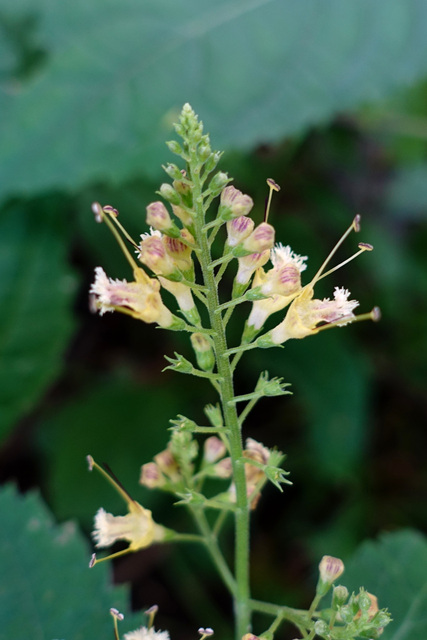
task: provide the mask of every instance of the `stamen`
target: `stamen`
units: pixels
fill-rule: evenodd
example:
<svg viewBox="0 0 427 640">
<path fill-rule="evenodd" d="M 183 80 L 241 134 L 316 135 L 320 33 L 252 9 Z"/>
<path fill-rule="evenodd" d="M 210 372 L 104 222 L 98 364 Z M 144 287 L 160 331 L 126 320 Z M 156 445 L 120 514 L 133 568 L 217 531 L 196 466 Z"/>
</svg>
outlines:
<svg viewBox="0 0 427 640">
<path fill-rule="evenodd" d="M 153 605 L 148 609 L 144 612 L 149 616 L 148 625 L 148 629 L 152 628 L 153 627 L 155 615 L 157 614 L 159 608 L 158 605 Z"/>
<path fill-rule="evenodd" d="M 272 198 L 272 195 L 273 191 L 277 191 L 276 192 L 280 191 L 280 187 L 272 178 L 268 178 L 266 182 L 270 189 L 268 198 L 266 206 L 264 218 L 264 222 L 267 222 L 269 214 L 270 206 Z"/>
<path fill-rule="evenodd" d="M 110 613 L 113 617 L 117 618 L 117 620 L 121 621 L 124 619 L 124 615 L 121 613 L 115 608 L 110 608 Z"/>
<path fill-rule="evenodd" d="M 377 307 L 374 307 L 370 313 L 371 317 L 371 319 L 375 322 L 379 321 L 381 318 L 381 312 L 380 308 L 376 306 Z"/>
<path fill-rule="evenodd" d="M 94 202 L 91 207 L 95 217 L 95 222 L 98 223 L 102 223 L 103 219 L 103 213 L 101 205 L 97 202 Z"/>
<path fill-rule="evenodd" d="M 94 467 L 100 472 L 115 489 L 128 505 L 135 502 L 125 489 L 121 484 L 117 478 L 113 477 L 114 474 L 109 469 L 109 472 L 105 471 L 101 466 L 97 464 L 91 456 L 87 456 L 87 460 L 89 465 L 90 472 Z"/>
<path fill-rule="evenodd" d="M 381 312 L 379 307 L 374 307 L 370 312 L 353 316 L 342 317 L 342 318 L 338 320 L 321 326 L 316 328 L 318 332 L 331 328 L 339 326 L 343 326 L 357 322 L 361 321 L 370 320 L 376 322 L 381 319 Z"/>
<path fill-rule="evenodd" d="M 131 552 L 133 550 L 129 547 L 127 548 L 122 550 L 101 558 L 97 558 L 95 552 L 92 556 L 89 564 L 89 568 L 93 568 L 95 565 L 108 560 L 108 561 L 115 558 L 125 555 Z"/>
<path fill-rule="evenodd" d="M 352 231 L 358 231 L 360 228 L 360 216 L 356 216 L 350 226 L 343 235 L 334 247 L 327 257 L 314 277 L 311 282 L 309 286 L 313 287 L 315 283 L 319 280 L 325 268 L 330 261 L 333 256 L 344 241 L 347 237 Z"/>
<path fill-rule="evenodd" d="M 353 227 L 355 232 L 359 232 L 361 229 L 361 224 L 360 226 L 361 218 L 360 214 L 357 214 L 354 219 L 353 222 Z"/>
<path fill-rule="evenodd" d="M 371 251 L 375 248 L 373 246 L 367 243 L 358 243 L 359 251 L 355 253 L 355 254 L 328 271 L 320 276 L 318 280 L 322 279 L 335 271 L 339 269 L 366 251 Z"/>
<path fill-rule="evenodd" d="M 110 218 L 110 216 L 104 215 L 104 219 L 107 224 L 115 237 L 118 243 L 130 265 L 134 273 L 137 273 L 140 268 L 135 261 L 117 230 L 114 225 L 113 222 L 118 226 L 124 235 L 128 238 L 135 248 L 138 248 L 138 246 L 130 237 L 119 223 L 115 217 Z"/>
<path fill-rule="evenodd" d="M 124 615 L 120 613 L 117 609 L 113 608 L 110 608 L 110 613 L 113 617 L 114 621 L 114 628 L 115 640 L 120 640 L 119 636 L 118 627 L 118 620 L 122 621 L 124 619 Z"/>
</svg>

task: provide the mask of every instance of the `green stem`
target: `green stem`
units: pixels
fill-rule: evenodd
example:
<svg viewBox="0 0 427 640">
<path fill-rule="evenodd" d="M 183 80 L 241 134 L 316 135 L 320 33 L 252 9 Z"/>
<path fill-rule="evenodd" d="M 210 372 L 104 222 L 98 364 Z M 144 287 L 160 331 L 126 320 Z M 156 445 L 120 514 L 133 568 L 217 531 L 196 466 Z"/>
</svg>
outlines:
<svg viewBox="0 0 427 640">
<path fill-rule="evenodd" d="M 300 629 L 306 629 L 309 625 L 309 619 L 306 610 L 294 609 L 294 608 L 278 605 L 272 603 L 260 601 L 252 599 L 250 601 L 250 605 L 253 611 L 255 611 L 276 617 L 280 616 L 282 620 L 287 620 L 292 623 Z"/>
<path fill-rule="evenodd" d="M 207 548 L 225 584 L 234 597 L 236 590 L 235 580 L 230 570 L 218 545 L 216 537 L 211 530 L 205 515 L 203 511 L 199 508 L 195 508 L 190 506 L 189 507 L 197 526 L 203 537 Z"/>
<path fill-rule="evenodd" d="M 206 228 L 202 229 L 205 215 L 202 193 L 201 183 L 195 155 L 190 163 L 191 176 L 193 183 L 193 200 L 195 208 L 195 217 L 194 221 L 196 241 L 201 250 L 200 255 L 200 262 L 206 294 L 211 325 L 213 330 L 212 339 L 216 356 L 219 379 L 220 396 L 225 424 L 229 430 L 229 442 L 230 456 L 232 460 L 233 476 L 236 492 L 235 531 L 235 562 L 234 567 L 236 587 L 234 594 L 234 605 L 236 621 L 236 637 L 239 639 L 250 630 L 251 610 L 249 604 L 250 593 L 249 580 L 249 506 L 246 491 L 246 482 L 244 465 L 240 460 L 243 455 L 243 448 L 239 420 L 235 405 L 231 402 L 234 398 L 233 377 L 229 359 L 226 354 L 227 346 L 225 328 L 221 314 L 216 312 L 219 302 Z"/>
</svg>

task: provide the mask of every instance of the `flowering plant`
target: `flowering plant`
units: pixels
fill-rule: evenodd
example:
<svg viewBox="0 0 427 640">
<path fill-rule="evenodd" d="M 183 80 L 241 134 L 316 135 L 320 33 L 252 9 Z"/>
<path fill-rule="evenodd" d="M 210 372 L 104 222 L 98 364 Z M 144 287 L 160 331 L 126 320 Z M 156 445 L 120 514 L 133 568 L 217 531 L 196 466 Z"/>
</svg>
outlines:
<svg viewBox="0 0 427 640">
<path fill-rule="evenodd" d="M 307 257 L 295 254 L 290 247 L 275 243 L 275 229 L 268 221 L 271 195 L 280 188 L 272 179 L 266 180 L 270 190 L 263 223 L 256 225 L 250 215 L 253 200 L 230 184 L 228 174 L 216 170 L 221 154 L 211 150 L 209 137 L 189 104 L 183 107 L 176 131 L 183 141 L 168 142 L 169 149 L 184 161 L 185 169 L 169 163 L 164 169 L 173 182 L 160 185 L 159 195 L 170 205 L 173 216 L 161 200 L 147 206 L 147 224 L 152 228 L 136 242 L 118 221 L 118 212 L 111 206 L 92 205 L 96 220 L 107 224 L 116 238 L 133 272 L 133 282 L 113 280 L 98 266 L 91 289 L 92 305 L 100 314 L 117 311 L 165 329 L 188 332 L 195 362 L 178 353 L 166 357 L 169 369 L 206 379 L 217 392 L 219 404 L 204 407 L 209 425 L 200 425 L 182 414 L 172 421 L 171 435 L 167 448 L 142 465 L 140 483 L 149 488 L 169 492 L 190 512 L 195 524 L 196 532 L 177 532 L 156 523 L 150 511 L 131 498 L 111 474 L 88 456 L 89 468 L 99 470 L 114 486 L 126 502 L 128 513 L 119 517 L 100 509 L 95 517 L 94 541 L 97 548 L 109 547 L 117 541 L 126 541 L 128 546 L 104 558 L 93 554 L 90 565 L 155 544 L 183 541 L 204 545 L 233 600 L 236 639 L 272 638 L 280 624 L 287 620 L 296 626 L 301 637 L 310 640 L 316 637 L 331 639 L 377 638 L 390 619 L 388 612 L 378 609 L 376 598 L 362 589 L 350 595 L 343 585 L 334 585 L 345 569 L 341 560 L 327 555 L 321 560 L 315 596 L 308 610 L 299 610 L 283 605 L 252 599 L 249 576 L 250 557 L 249 530 L 251 511 L 256 508 L 267 481 L 282 491 L 289 474 L 281 468 L 283 453 L 243 435 L 243 423 L 260 398 L 290 393 L 281 378 L 270 378 L 267 372 L 262 372 L 253 391 L 243 395 L 234 395 L 234 375 L 240 359 L 248 349 L 277 347 L 291 339 L 302 339 L 334 327 L 341 327 L 359 320 L 380 318 L 378 309 L 356 316 L 353 311 L 359 304 L 344 287 L 336 287 L 332 298 L 315 298 L 316 283 L 365 251 L 373 250 L 371 245 L 362 242 L 354 255 L 332 268 L 327 268 L 337 249 L 350 233 L 360 231 L 360 220 L 357 216 L 308 284 L 301 284 Z M 236 307 L 248 301 L 251 305 L 239 345 L 228 345 L 227 325 Z M 227 517 L 234 521 L 234 562 L 231 567 L 225 558 L 218 536 Z M 168 632 L 155 630 L 153 624 L 156 607 L 148 609 L 149 625 L 124 636 L 128 640 L 154 639 L 167 640 Z M 252 614 L 257 611 L 272 616 L 271 626 L 252 635 Z M 238 263 L 230 298 L 224 301 L 223 277 L 227 269 Z M 228 482 L 212 496 L 204 493 L 206 479 Z M 180 310 L 173 314 L 163 301 L 163 290 L 173 295 Z M 221 257 L 212 259 L 212 246 L 220 241 L 219 231 L 226 228 Z M 121 614 L 112 608 L 116 638 Z M 198 630 L 203 639 L 213 634 L 211 627 Z M 269 330 L 263 329 L 271 315 L 276 324 Z M 219 198 L 216 216 L 211 216 L 211 205 Z M 332 600 L 321 606 L 323 599 L 331 590 Z M 205 438 L 199 453 L 199 437 Z"/>
</svg>

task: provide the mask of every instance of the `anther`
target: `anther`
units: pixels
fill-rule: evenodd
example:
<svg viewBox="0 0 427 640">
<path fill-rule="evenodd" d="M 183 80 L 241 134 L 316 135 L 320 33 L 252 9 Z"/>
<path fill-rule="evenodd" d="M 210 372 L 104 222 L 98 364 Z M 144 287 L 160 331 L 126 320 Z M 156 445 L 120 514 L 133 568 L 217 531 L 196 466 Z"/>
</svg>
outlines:
<svg viewBox="0 0 427 640">
<path fill-rule="evenodd" d="M 102 223 L 103 219 L 103 211 L 101 206 L 98 202 L 94 202 L 91 207 L 95 217 L 95 221 L 98 223 Z"/>
<path fill-rule="evenodd" d="M 93 470 L 94 460 L 92 457 L 93 456 L 88 455 L 86 458 L 88 465 L 89 472 Z"/>
<path fill-rule="evenodd" d="M 119 213 L 117 209 L 116 209 L 110 205 L 105 205 L 103 208 L 104 212 L 106 212 L 115 217 L 118 217 Z"/>
<path fill-rule="evenodd" d="M 353 223 L 353 228 L 355 232 L 359 232 L 361 229 L 361 218 L 360 214 L 357 214 L 354 219 L 352 225 Z"/>
<path fill-rule="evenodd" d="M 371 312 L 371 319 L 375 322 L 379 321 L 381 318 L 381 312 L 380 308 L 376 306 L 376 307 L 373 308 Z"/>
<path fill-rule="evenodd" d="M 93 568 L 97 562 L 96 553 L 93 553 L 90 560 L 89 564 L 89 568 Z"/>
<path fill-rule="evenodd" d="M 201 636 L 200 640 L 204 640 L 204 639 L 213 635 L 214 633 L 213 629 L 211 628 L 202 628 L 202 627 L 198 629 L 198 632 Z"/>
<path fill-rule="evenodd" d="M 277 192 L 280 191 L 280 187 L 272 178 L 268 178 L 266 181 L 270 188 Z"/>
<path fill-rule="evenodd" d="M 371 251 L 374 249 L 373 245 L 372 245 L 368 243 L 363 243 L 363 242 L 358 244 L 358 248 L 362 250 Z"/>
<path fill-rule="evenodd" d="M 110 614 L 115 618 L 120 621 L 121 621 L 124 619 L 124 615 L 121 613 L 115 608 L 110 608 Z"/>
</svg>

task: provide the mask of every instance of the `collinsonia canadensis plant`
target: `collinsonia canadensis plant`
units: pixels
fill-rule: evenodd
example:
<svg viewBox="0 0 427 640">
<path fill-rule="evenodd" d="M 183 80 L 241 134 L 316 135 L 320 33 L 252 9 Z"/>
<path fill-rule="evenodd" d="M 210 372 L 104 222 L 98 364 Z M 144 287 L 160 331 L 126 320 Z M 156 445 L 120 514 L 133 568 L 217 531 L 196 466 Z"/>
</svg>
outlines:
<svg viewBox="0 0 427 640">
<path fill-rule="evenodd" d="M 103 558 L 93 554 L 90 565 L 156 544 L 184 541 L 204 545 L 234 603 L 236 639 L 260 637 L 271 640 L 280 624 L 289 620 L 303 639 L 349 640 L 355 638 L 378 638 L 390 619 L 388 612 L 379 609 L 376 597 L 362 589 L 356 594 L 336 583 L 345 569 L 341 560 L 325 555 L 319 564 L 319 577 L 313 601 L 308 610 L 297 610 L 280 603 L 265 602 L 252 599 L 249 578 L 250 555 L 249 525 L 251 513 L 259 502 L 264 485 L 269 481 L 279 490 L 290 481 L 281 466 L 285 455 L 244 435 L 244 422 L 259 399 L 289 393 L 286 382 L 262 372 L 253 391 L 236 397 L 233 382 L 237 364 L 247 349 L 279 347 L 289 340 L 307 338 L 319 332 L 365 319 L 378 320 L 379 309 L 358 316 L 353 313 L 359 304 L 345 287 L 336 287 L 331 298 L 316 298 L 316 283 L 363 252 L 373 250 L 370 244 L 359 243 L 357 253 L 332 268 L 329 264 L 338 248 L 351 233 L 360 231 L 360 219 L 357 215 L 308 284 L 301 284 L 307 257 L 296 255 L 291 248 L 275 241 L 275 229 L 268 221 L 271 195 L 280 188 L 272 179 L 266 180 L 270 190 L 263 223 L 256 225 L 250 216 L 253 200 L 235 188 L 227 174 L 216 169 L 222 154 L 211 149 L 210 141 L 192 108 L 186 104 L 174 129 L 183 141 L 169 141 L 168 148 L 183 160 L 183 166 L 168 164 L 163 168 L 173 182 L 161 184 L 158 194 L 163 198 L 146 206 L 149 231 L 142 234 L 139 243 L 132 239 L 118 220 L 118 212 L 111 206 L 92 205 L 96 220 L 109 226 L 132 269 L 132 281 L 113 280 L 98 266 L 91 289 L 92 305 L 101 315 L 115 310 L 168 330 L 187 332 L 194 355 L 192 361 L 180 353 L 166 357 L 169 370 L 206 379 L 218 394 L 218 404 L 204 407 L 208 424 L 200 425 L 182 414 L 172 420 L 171 436 L 166 449 L 142 465 L 140 483 L 146 487 L 169 492 L 190 512 L 196 528 L 190 532 L 176 532 L 158 524 L 150 511 L 131 498 L 110 473 L 88 456 L 90 470 L 96 468 L 111 482 L 127 504 L 127 515 L 115 516 L 100 508 L 95 518 L 94 542 L 97 548 L 109 547 L 119 540 L 129 543 L 124 549 Z M 244 303 L 251 304 L 239 345 L 228 344 L 227 325 L 235 309 Z M 234 563 L 227 563 L 218 535 L 227 517 L 234 521 Z M 124 636 L 125 640 L 168 639 L 168 631 L 156 631 L 153 625 L 155 607 L 149 609 L 149 625 Z M 271 626 L 252 634 L 252 612 L 260 612 L 272 616 Z M 173 312 L 163 302 L 163 290 L 173 295 L 180 310 Z M 204 495 L 206 479 L 218 479 L 218 494 Z M 228 293 L 224 276 L 227 268 L 235 274 L 232 291 Z M 213 242 L 222 244 L 222 256 L 212 259 Z M 116 638 L 121 614 L 112 608 Z M 212 628 L 198 629 L 203 638 L 213 634 Z M 271 315 L 273 328 L 265 331 L 265 323 Z"/>
</svg>

